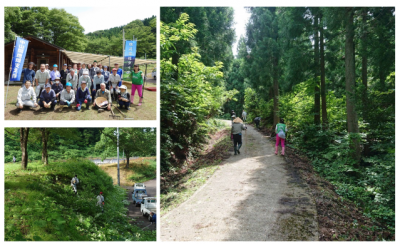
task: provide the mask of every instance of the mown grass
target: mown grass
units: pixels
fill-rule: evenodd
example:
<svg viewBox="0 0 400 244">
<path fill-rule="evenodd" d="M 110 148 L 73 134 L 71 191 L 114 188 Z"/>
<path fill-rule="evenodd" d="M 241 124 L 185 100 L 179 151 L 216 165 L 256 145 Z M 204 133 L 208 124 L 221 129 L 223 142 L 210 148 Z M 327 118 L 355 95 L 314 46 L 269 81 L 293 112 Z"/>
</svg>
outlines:
<svg viewBox="0 0 400 244">
<path fill-rule="evenodd" d="M 5 241 L 14 241 L 32 240 L 39 241 L 110 241 L 114 240 L 127 241 L 156 241 L 156 231 L 143 231 L 129 223 L 126 214 L 126 190 L 113 184 L 112 178 L 90 161 L 84 160 L 73 160 L 65 162 L 55 162 L 45 167 L 41 162 L 29 163 L 28 170 L 21 170 L 18 164 L 5 163 Z M 74 194 L 70 185 L 70 180 L 76 173 L 81 181 L 78 187 L 78 195 Z M 96 197 L 101 190 L 104 194 L 105 199 L 104 214 L 96 204 Z"/>
<path fill-rule="evenodd" d="M 226 124 L 220 126 L 224 129 L 217 132 L 223 134 L 215 142 L 211 136 L 209 148 L 206 148 L 204 154 L 197 158 L 194 164 L 188 168 L 186 172 L 179 173 L 175 179 L 173 175 L 165 176 L 168 178 L 166 183 L 164 183 L 169 185 L 162 191 L 160 203 L 161 215 L 164 215 L 187 200 L 203 185 L 207 182 L 207 181 L 214 173 L 218 169 L 221 162 L 226 156 L 226 154 L 232 145 L 230 138 L 230 130 L 226 128 Z"/>
<path fill-rule="evenodd" d="M 156 157 L 144 157 L 139 159 L 130 160 L 129 168 L 126 167 L 126 163 L 120 163 L 120 186 L 131 186 L 137 182 L 144 182 L 156 178 Z M 113 180 L 115 185 L 117 182 L 117 163 L 113 163 L 111 164 L 103 164 L 99 166 L 102 170 L 106 172 Z"/>
</svg>

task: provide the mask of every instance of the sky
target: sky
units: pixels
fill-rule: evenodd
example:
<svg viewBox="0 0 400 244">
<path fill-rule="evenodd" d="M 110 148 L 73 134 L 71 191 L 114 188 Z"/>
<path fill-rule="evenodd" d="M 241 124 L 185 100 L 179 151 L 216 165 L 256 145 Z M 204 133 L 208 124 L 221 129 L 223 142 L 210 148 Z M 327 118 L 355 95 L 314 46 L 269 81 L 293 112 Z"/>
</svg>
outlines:
<svg viewBox="0 0 400 244">
<path fill-rule="evenodd" d="M 85 30 L 85 34 L 99 30 L 109 29 L 113 27 L 125 25 L 134 20 L 138 19 L 142 20 L 150 17 L 153 15 L 157 15 L 158 11 L 158 7 L 144 6 L 138 5 L 142 6 L 135 10 L 137 11 L 132 11 L 132 8 L 125 8 L 117 7 L 119 8 L 101 7 L 71 7 L 49 6 L 49 9 L 56 8 L 62 8 L 66 10 L 66 12 L 70 13 L 78 18 L 81 25 Z"/>
<path fill-rule="evenodd" d="M 244 7 L 233 7 L 234 9 L 234 20 L 235 24 L 234 26 L 236 34 L 236 42 L 233 44 L 232 49 L 234 55 L 238 54 L 237 53 L 237 44 L 239 40 L 241 35 L 244 36 L 246 35 L 246 25 L 250 16 L 250 13 L 247 12 Z"/>
</svg>

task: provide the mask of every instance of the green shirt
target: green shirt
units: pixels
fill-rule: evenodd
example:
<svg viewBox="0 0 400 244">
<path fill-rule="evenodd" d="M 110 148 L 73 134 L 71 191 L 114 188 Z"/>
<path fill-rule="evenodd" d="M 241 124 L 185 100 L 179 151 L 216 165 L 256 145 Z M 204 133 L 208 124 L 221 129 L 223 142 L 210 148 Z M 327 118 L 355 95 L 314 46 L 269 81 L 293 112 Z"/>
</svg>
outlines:
<svg viewBox="0 0 400 244">
<path fill-rule="evenodd" d="M 287 132 L 286 125 L 281 123 L 278 123 L 276 126 L 276 132 L 279 133 L 281 129 L 283 132 Z"/>
<path fill-rule="evenodd" d="M 138 73 L 136 73 L 133 71 L 131 72 L 132 84 L 138 85 L 142 85 L 143 84 L 142 71 L 138 71 Z"/>
</svg>

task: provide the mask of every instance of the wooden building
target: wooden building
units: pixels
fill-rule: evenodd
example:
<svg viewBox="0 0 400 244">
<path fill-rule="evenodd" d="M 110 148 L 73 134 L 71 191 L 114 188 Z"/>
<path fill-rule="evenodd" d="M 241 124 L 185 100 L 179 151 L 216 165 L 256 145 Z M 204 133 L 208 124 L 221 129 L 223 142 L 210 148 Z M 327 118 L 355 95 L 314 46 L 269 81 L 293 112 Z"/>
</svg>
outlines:
<svg viewBox="0 0 400 244">
<path fill-rule="evenodd" d="M 34 66 L 34 70 L 36 71 L 40 69 L 40 64 L 49 64 L 49 69 L 51 70 L 53 65 L 56 64 L 61 68 L 64 63 L 68 64 L 72 64 L 71 59 L 63 53 L 64 49 L 58 46 L 42 40 L 36 37 L 30 35 L 22 38 L 29 40 L 28 48 L 25 59 L 23 68 L 26 68 L 29 62 L 34 62 L 36 66 Z M 4 69 L 5 81 L 7 81 L 9 76 L 9 71 L 11 63 L 12 55 L 14 46 L 14 42 L 10 42 L 5 44 L 5 56 Z M 23 75 L 21 75 L 21 82 L 23 79 Z"/>
</svg>

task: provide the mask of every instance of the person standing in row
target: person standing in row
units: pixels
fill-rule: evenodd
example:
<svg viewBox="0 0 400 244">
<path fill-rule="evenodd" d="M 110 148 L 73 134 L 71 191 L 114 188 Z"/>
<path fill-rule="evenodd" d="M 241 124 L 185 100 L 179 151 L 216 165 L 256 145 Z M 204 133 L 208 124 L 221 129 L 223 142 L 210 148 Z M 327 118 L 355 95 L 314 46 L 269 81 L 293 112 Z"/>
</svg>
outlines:
<svg viewBox="0 0 400 244">
<path fill-rule="evenodd" d="M 69 75 L 69 70 L 66 68 L 68 67 L 66 63 L 65 65 L 64 63 L 63 68 L 60 72 L 61 78 L 61 82 L 63 85 L 64 87 L 66 84 L 66 80 L 68 73 Z"/>
<path fill-rule="evenodd" d="M 50 84 L 53 85 L 54 81 L 55 83 L 56 78 L 60 78 L 61 76 L 60 72 L 56 69 L 58 69 L 58 65 L 56 64 L 53 65 L 53 69 L 50 73 L 50 80 L 51 80 Z"/>
<path fill-rule="evenodd" d="M 99 63 L 98 68 L 101 72 L 103 72 L 103 68 L 102 64 L 100 64 Z"/>
<path fill-rule="evenodd" d="M 104 83 L 104 76 L 100 73 L 102 73 L 100 69 L 99 68 L 96 72 L 96 76 L 94 76 L 93 82 L 92 97 L 95 97 L 96 95 L 96 91 L 100 89 L 100 84 Z"/>
<path fill-rule="evenodd" d="M 54 82 L 52 86 L 52 88 L 54 91 L 56 95 L 56 100 L 60 101 L 60 94 L 62 91 L 64 87 L 63 86 L 60 82 L 60 78 L 58 77 L 56 77 Z"/>
<path fill-rule="evenodd" d="M 36 88 L 36 96 L 38 100 L 46 84 L 48 84 L 50 78 L 49 71 L 48 73 L 45 69 L 45 64 L 41 64 L 40 66 L 40 70 L 36 72 L 35 76 Z"/>
<path fill-rule="evenodd" d="M 90 90 L 95 89 L 93 81 L 94 80 L 94 76 L 96 76 L 98 68 L 97 66 L 97 62 L 96 59 L 93 63 L 92 69 L 91 67 L 89 70 L 89 75 L 91 79 L 91 82 L 92 86 L 87 88 L 90 89 L 88 90 L 92 91 Z"/>
<path fill-rule="evenodd" d="M 133 104 L 134 97 L 136 89 L 138 91 L 139 99 L 138 107 L 139 106 L 141 106 L 143 97 L 142 91 L 144 76 L 142 72 L 139 68 L 139 65 L 136 64 L 135 63 L 133 72 L 131 72 L 132 83 L 131 94 L 131 104 Z"/>
<path fill-rule="evenodd" d="M 121 84 L 121 79 L 120 75 L 117 74 L 118 71 L 117 68 L 113 68 L 112 73 L 109 77 L 110 89 L 111 96 L 112 96 L 114 100 L 117 100 L 117 91 L 119 87 Z"/>
<path fill-rule="evenodd" d="M 86 87 L 91 87 L 92 82 L 91 81 L 91 77 L 90 79 L 88 70 L 84 70 L 82 75 L 79 79 L 79 82 L 78 87 L 82 87 L 81 86 L 82 81 L 86 81 Z"/>
<path fill-rule="evenodd" d="M 84 63 L 82 63 L 82 67 L 79 71 L 78 76 L 79 80 L 83 75 L 83 72 L 86 71 L 89 73 L 89 71 L 86 67 L 86 64 Z"/>
<path fill-rule="evenodd" d="M 45 70 L 48 72 L 50 72 L 49 68 L 49 64 L 45 64 Z"/>
<path fill-rule="evenodd" d="M 67 83 L 69 82 L 71 83 L 73 88 L 74 88 L 75 92 L 77 89 L 78 81 L 78 77 L 75 73 L 75 70 L 73 69 L 71 69 L 69 75 L 68 73 L 66 81 Z"/>
<path fill-rule="evenodd" d="M 75 70 L 75 74 L 78 74 L 79 71 L 77 67 L 77 66 L 76 62 L 74 65 L 73 63 L 73 69 Z"/>
<path fill-rule="evenodd" d="M 109 81 L 110 72 L 108 70 L 108 66 L 104 66 L 103 69 L 102 74 L 104 77 L 104 82 L 106 85 L 106 89 L 109 89 L 109 84 L 108 79 Z"/>
<path fill-rule="evenodd" d="M 35 71 L 33 70 L 34 64 L 35 63 L 31 62 L 28 64 L 28 68 L 26 68 L 22 70 L 23 78 L 23 82 L 22 87 L 24 87 L 25 83 L 25 82 L 29 80 L 31 83 L 33 87 L 33 83 L 35 75 Z"/>
<path fill-rule="evenodd" d="M 120 64 L 116 63 L 114 64 L 114 68 L 118 69 L 117 70 L 117 73 L 120 77 L 121 79 L 121 83 L 117 86 L 121 86 L 123 82 L 123 71 L 120 67 L 119 69 L 119 65 Z"/>
</svg>

